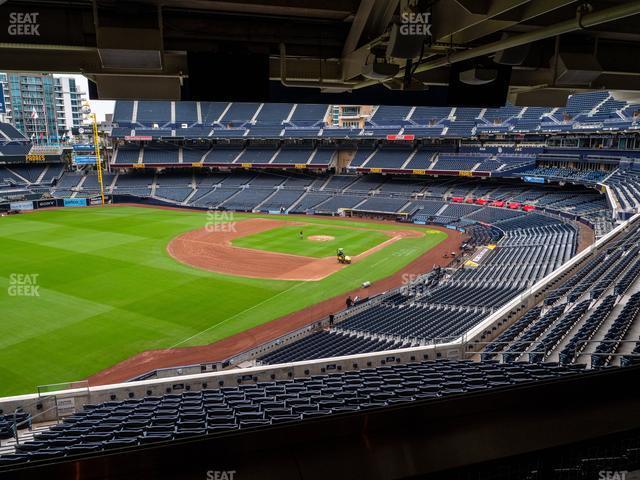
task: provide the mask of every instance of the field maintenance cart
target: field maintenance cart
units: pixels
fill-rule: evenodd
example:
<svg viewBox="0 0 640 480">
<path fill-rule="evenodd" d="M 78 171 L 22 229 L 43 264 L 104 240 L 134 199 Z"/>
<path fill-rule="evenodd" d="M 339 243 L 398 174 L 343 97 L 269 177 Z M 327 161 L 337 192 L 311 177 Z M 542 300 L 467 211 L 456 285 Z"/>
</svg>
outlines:
<svg viewBox="0 0 640 480">
<path fill-rule="evenodd" d="M 344 250 L 343 248 L 339 248 L 337 251 L 337 259 L 338 263 L 343 264 L 351 264 L 352 260 L 350 256 L 345 255 Z"/>
</svg>

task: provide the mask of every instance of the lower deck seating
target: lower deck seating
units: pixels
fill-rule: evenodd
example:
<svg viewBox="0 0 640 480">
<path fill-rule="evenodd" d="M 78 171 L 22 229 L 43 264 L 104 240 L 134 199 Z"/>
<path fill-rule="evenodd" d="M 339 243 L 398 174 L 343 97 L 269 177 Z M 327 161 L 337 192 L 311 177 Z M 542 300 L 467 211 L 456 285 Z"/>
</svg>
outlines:
<svg viewBox="0 0 640 480">
<path fill-rule="evenodd" d="M 335 212 L 339 209 L 344 208 L 353 208 L 367 198 L 364 196 L 351 196 L 343 195 L 329 198 L 328 200 L 319 205 L 316 205 L 314 209 L 317 210 L 327 212 Z"/>
<path fill-rule="evenodd" d="M 342 331 L 395 336 L 416 343 L 456 337 L 471 328 L 483 319 L 484 315 L 470 309 L 450 307 L 446 308 L 437 307 L 426 304 L 411 304 L 389 305 L 383 304 L 358 313 L 344 321 L 337 324 L 336 328 Z"/>
<path fill-rule="evenodd" d="M 259 361 L 264 364 L 286 363 L 321 358 L 332 357 L 396 349 L 405 347 L 404 342 L 393 340 L 380 340 L 357 335 L 345 334 L 333 331 L 334 332 L 317 332 L 260 358 Z"/>
<path fill-rule="evenodd" d="M 260 206 L 260 210 L 267 211 L 286 210 L 290 207 L 303 195 L 304 191 L 302 190 L 279 190 L 270 198 Z"/>
<path fill-rule="evenodd" d="M 408 203 L 407 198 L 403 199 L 379 197 L 371 197 L 358 206 L 358 210 L 364 211 L 385 212 L 394 213 L 400 211 L 400 209 Z"/>
<path fill-rule="evenodd" d="M 274 190 L 264 189 L 257 189 L 247 188 L 225 201 L 222 205 L 226 209 L 231 210 L 248 211 L 252 210 L 274 193 Z"/>
<path fill-rule="evenodd" d="M 203 188 L 198 190 L 191 199 L 190 205 L 191 204 L 198 207 L 216 207 L 227 199 L 236 194 L 238 190 L 230 188 L 219 187 L 214 189 Z"/>
<path fill-rule="evenodd" d="M 314 209 L 318 205 L 331 198 L 331 194 L 315 193 L 307 193 L 295 204 L 291 210 L 294 213 L 305 213 Z"/>
<path fill-rule="evenodd" d="M 184 202 L 191 194 L 194 191 L 190 188 L 184 187 L 162 187 L 156 189 L 155 194 L 156 196 L 180 203 Z"/>
</svg>

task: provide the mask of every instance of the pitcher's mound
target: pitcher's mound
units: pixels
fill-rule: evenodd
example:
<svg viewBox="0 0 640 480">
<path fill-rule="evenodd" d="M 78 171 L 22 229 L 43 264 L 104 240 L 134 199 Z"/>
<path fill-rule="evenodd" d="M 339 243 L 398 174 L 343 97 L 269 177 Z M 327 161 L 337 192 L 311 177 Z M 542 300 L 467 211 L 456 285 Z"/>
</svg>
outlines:
<svg viewBox="0 0 640 480">
<path fill-rule="evenodd" d="M 327 235 L 314 235 L 307 237 L 309 240 L 321 242 L 331 241 L 335 239 L 335 237 Z"/>
</svg>

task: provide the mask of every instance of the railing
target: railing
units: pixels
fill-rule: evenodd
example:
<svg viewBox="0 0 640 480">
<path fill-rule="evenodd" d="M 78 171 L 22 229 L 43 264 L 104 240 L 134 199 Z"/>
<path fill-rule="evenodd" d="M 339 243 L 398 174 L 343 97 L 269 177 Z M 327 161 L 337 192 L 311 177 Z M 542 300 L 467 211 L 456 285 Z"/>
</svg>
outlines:
<svg viewBox="0 0 640 480">
<path fill-rule="evenodd" d="M 39 397 L 45 396 L 49 392 L 54 392 L 63 390 L 76 389 L 88 389 L 88 380 L 82 380 L 80 381 L 66 382 L 51 384 L 41 385 L 36 387 L 36 391 Z"/>
<path fill-rule="evenodd" d="M 20 440 L 19 431 L 26 425 L 30 430 L 33 423 L 38 423 L 37 419 L 47 417 L 50 412 L 55 412 L 55 419 L 56 423 L 60 423 L 60 416 L 58 408 L 58 402 L 56 396 L 49 396 L 47 397 L 43 397 L 16 408 L 13 410 L 13 423 L 12 428 L 15 445 L 20 445 Z M 35 414 L 29 414 L 28 418 L 19 422 L 17 419 L 20 414 L 24 412 L 32 411 L 34 410 L 39 412 Z M 53 401 L 53 405 L 47 408 L 42 409 L 43 400 L 50 399 Z"/>
</svg>

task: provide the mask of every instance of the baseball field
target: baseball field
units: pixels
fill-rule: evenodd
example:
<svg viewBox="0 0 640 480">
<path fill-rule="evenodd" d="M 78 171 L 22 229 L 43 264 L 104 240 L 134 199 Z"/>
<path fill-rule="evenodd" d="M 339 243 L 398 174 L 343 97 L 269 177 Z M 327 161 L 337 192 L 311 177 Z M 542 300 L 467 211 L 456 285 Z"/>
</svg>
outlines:
<svg viewBox="0 0 640 480">
<path fill-rule="evenodd" d="M 353 290 L 366 280 L 372 282 L 390 276 L 444 240 L 448 234 L 420 227 L 396 225 L 316 217 L 300 217 L 284 220 L 266 216 L 231 214 L 218 217 L 202 212 L 123 207 L 51 210 L 0 218 L 0 396 L 33 392 L 40 385 L 80 380 L 146 350 L 186 347 L 208 344 Z M 272 275 L 255 264 L 265 258 L 251 255 L 272 255 L 271 261 L 283 268 L 287 261 L 293 262 L 287 275 Z M 338 246 L 354 257 L 353 265 L 337 265 L 334 252 Z M 302 281 L 305 262 L 327 271 Z M 233 269 L 245 261 L 261 273 L 253 278 Z M 176 252 L 167 247 L 178 238 L 201 231 L 201 238 L 187 238 Z M 202 262 L 212 250 L 225 257 Z M 194 249 L 182 257 L 178 254 L 189 248 Z"/>
</svg>

